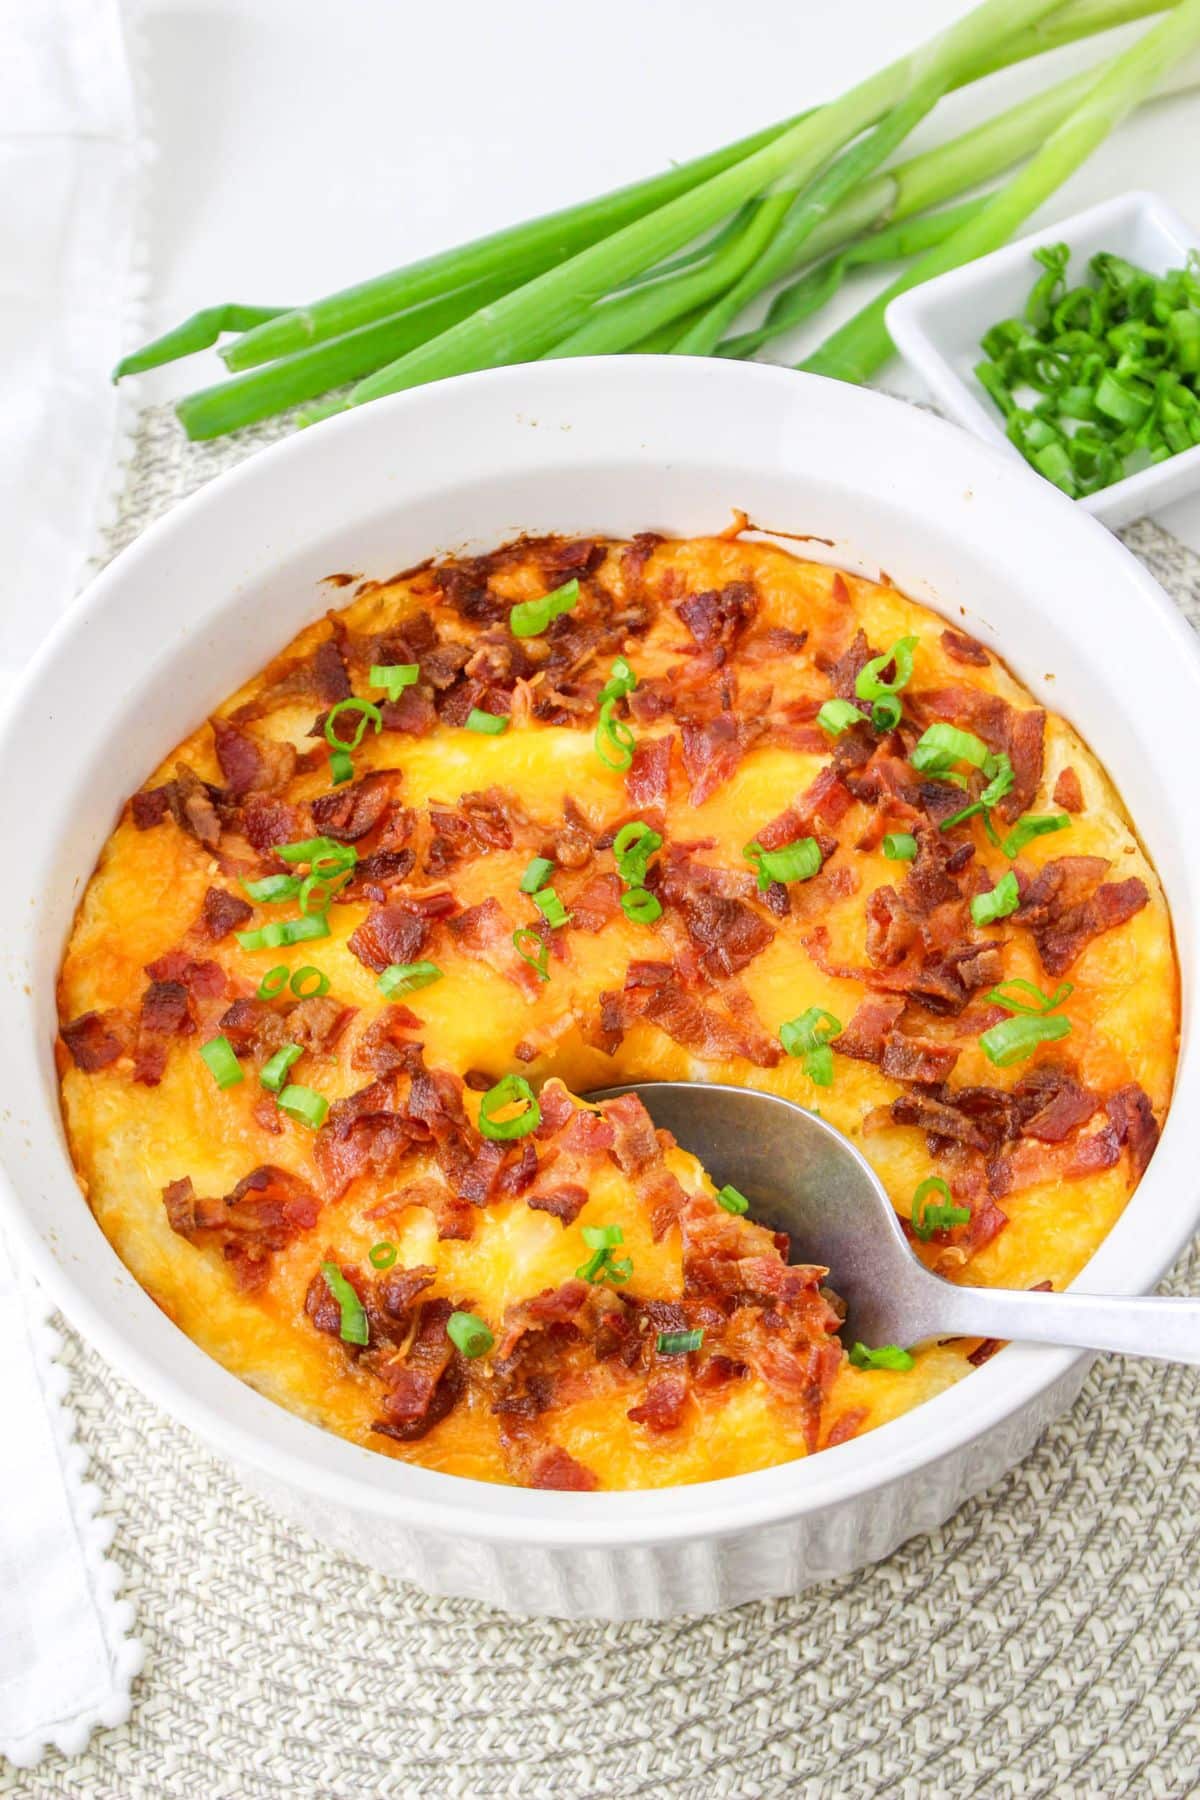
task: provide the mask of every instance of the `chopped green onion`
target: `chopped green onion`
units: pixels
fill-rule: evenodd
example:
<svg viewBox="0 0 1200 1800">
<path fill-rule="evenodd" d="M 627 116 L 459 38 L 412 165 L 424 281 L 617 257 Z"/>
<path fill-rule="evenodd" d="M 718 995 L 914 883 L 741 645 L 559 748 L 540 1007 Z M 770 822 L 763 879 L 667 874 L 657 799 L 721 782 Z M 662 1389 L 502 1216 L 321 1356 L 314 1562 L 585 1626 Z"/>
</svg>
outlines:
<svg viewBox="0 0 1200 1800">
<path fill-rule="evenodd" d="M 530 1085 L 524 1077 L 509 1073 L 482 1096 L 479 1111 L 479 1129 L 483 1136 L 492 1140 L 507 1141 L 523 1138 L 538 1127 L 541 1119 L 541 1109 Z M 497 1113 L 508 1112 L 519 1103 L 525 1108 L 518 1114 L 504 1119 L 496 1118 Z"/>
<path fill-rule="evenodd" d="M 331 984 L 328 976 L 312 965 L 305 965 L 293 973 L 290 982 L 291 991 L 299 998 L 303 999 L 319 997 L 327 993 Z"/>
<path fill-rule="evenodd" d="M 623 1229 L 618 1223 L 599 1226 L 582 1226 L 582 1234 L 584 1241 L 591 1249 L 616 1247 L 624 1243 Z"/>
<path fill-rule="evenodd" d="M 334 1263 L 324 1262 L 320 1265 L 321 1273 L 334 1300 L 338 1303 L 341 1313 L 340 1336 L 343 1341 L 362 1346 L 369 1345 L 370 1331 L 368 1318 L 356 1290 Z"/>
<path fill-rule="evenodd" d="M 808 837 L 791 842 L 776 850 L 765 852 L 755 839 L 744 847 L 742 855 L 757 866 L 757 891 L 764 892 L 775 882 L 787 884 L 811 879 L 820 871 L 822 864 L 821 852 L 815 838 Z"/>
<path fill-rule="evenodd" d="M 281 860 L 292 864 L 309 863 L 313 873 L 332 874 L 344 868 L 353 867 L 357 860 L 357 852 L 352 845 L 343 844 L 328 837 L 322 836 L 273 846 L 274 852 Z"/>
<path fill-rule="evenodd" d="M 676 1332 L 659 1332 L 656 1339 L 656 1349 L 659 1354 L 668 1355 L 686 1354 L 699 1350 L 705 1337 L 703 1327 Z"/>
<path fill-rule="evenodd" d="M 531 897 L 534 904 L 552 929 L 560 928 L 568 923 L 573 916 L 567 912 L 555 889 L 551 886 L 537 890 Z"/>
<path fill-rule="evenodd" d="M 1004 753 L 989 756 L 983 767 L 985 775 L 991 776 L 978 799 L 941 822 L 939 829 L 945 832 L 974 815 L 985 814 L 1000 801 L 1012 788 L 1015 777 L 1010 758 Z M 990 820 L 985 815 L 984 824 L 991 842 L 998 844 L 998 839 Z"/>
<path fill-rule="evenodd" d="M 452 1313 L 446 1323 L 447 1335 L 458 1350 L 469 1359 L 475 1359 L 485 1354 L 493 1348 L 495 1341 L 494 1334 L 483 1320 L 471 1312 L 458 1310 Z"/>
<path fill-rule="evenodd" d="M 906 687 L 913 673 L 913 654 L 920 640 L 912 636 L 899 639 L 887 653 L 872 659 L 859 671 L 855 683 L 855 691 L 859 699 L 874 701 L 885 695 L 896 694 Z M 883 680 L 883 671 L 894 665 L 892 680 Z"/>
<path fill-rule="evenodd" d="M 663 910 L 662 905 L 655 894 L 644 888 L 632 888 L 621 895 L 621 907 L 627 918 L 632 922 L 644 924 L 654 923 L 661 915 Z"/>
<path fill-rule="evenodd" d="M 393 1266 L 396 1262 L 399 1254 L 397 1246 L 390 1241 L 382 1240 L 375 1243 L 368 1252 L 370 1264 L 377 1270 L 385 1270 Z"/>
<path fill-rule="evenodd" d="M 544 887 L 555 866 L 553 859 L 538 856 L 529 862 L 518 886 L 522 893 L 529 895 Z"/>
<path fill-rule="evenodd" d="M 1067 813 L 1053 815 L 1026 815 L 1022 817 L 1004 839 L 1002 847 L 1004 854 L 1013 859 L 1026 844 L 1039 836 L 1069 828 L 1071 820 Z"/>
<path fill-rule="evenodd" d="M 325 914 L 340 890 L 351 878 L 351 870 L 345 869 L 332 877 L 311 873 L 302 880 L 299 889 L 299 903 L 302 915 Z"/>
<path fill-rule="evenodd" d="M 885 859 L 896 861 L 910 861 L 916 858 L 918 847 L 916 837 L 910 833 L 886 834 L 881 845 Z"/>
<path fill-rule="evenodd" d="M 260 1072 L 260 1081 L 262 1086 L 278 1094 L 286 1084 L 288 1072 L 292 1066 L 303 1054 L 303 1048 L 299 1045 L 292 1043 L 283 1046 L 264 1064 Z"/>
<path fill-rule="evenodd" d="M 472 708 L 466 720 L 466 728 L 482 735 L 502 735 L 506 730 L 510 722 L 506 715 L 496 715 L 477 708 Z"/>
<path fill-rule="evenodd" d="M 299 892 L 301 884 L 301 877 L 295 875 L 275 874 L 259 880 L 251 881 L 242 880 L 242 885 L 251 900 L 258 904 L 272 903 L 290 898 Z"/>
<path fill-rule="evenodd" d="M 428 986 L 443 978 L 443 972 L 438 965 L 428 960 L 409 964 L 391 964 L 379 976 L 378 985 L 383 994 L 390 998 L 398 994 L 413 992 Z"/>
<path fill-rule="evenodd" d="M 937 723 L 928 727 L 914 748 L 910 758 L 912 766 L 917 772 L 940 774 L 952 769 L 956 762 L 966 762 L 975 767 L 983 769 L 990 755 L 987 745 L 975 735 L 944 723 Z"/>
<path fill-rule="evenodd" d="M 749 1209 L 749 1201 L 738 1189 L 730 1184 L 725 1184 L 718 1192 L 716 1196 L 717 1203 L 726 1211 L 735 1215 L 745 1215 Z"/>
<path fill-rule="evenodd" d="M 290 1085 L 283 1088 L 278 1098 L 279 1108 L 288 1116 L 316 1130 L 322 1124 L 328 1111 L 329 1103 L 325 1096 L 308 1087 L 299 1085 Z"/>
<path fill-rule="evenodd" d="M 901 701 L 895 695 L 884 695 L 872 703 L 870 717 L 871 727 L 880 732 L 885 733 L 895 730 L 904 715 Z"/>
<path fill-rule="evenodd" d="M 264 976 L 257 990 L 256 997 L 260 999 L 272 999 L 277 997 L 287 988 L 289 973 L 287 965 L 277 965 Z"/>
<path fill-rule="evenodd" d="M 377 734 L 382 728 L 382 713 L 374 703 L 354 696 L 350 696 L 335 703 L 326 713 L 323 730 L 326 741 L 332 750 L 347 753 L 357 750 L 360 746 L 368 726 L 373 725 Z M 336 720 L 345 713 L 358 713 L 352 739 L 348 741 L 343 740 L 335 729 Z"/>
<path fill-rule="evenodd" d="M 989 1060 L 997 1067 L 1003 1068 L 1025 1059 L 1043 1042 L 1055 1041 L 1068 1035 L 1072 1028 L 1071 1023 L 1064 1015 L 1036 1016 L 1023 1013 L 1000 1022 L 981 1034 L 979 1042 Z"/>
<path fill-rule="evenodd" d="M 985 997 L 988 1003 L 999 1005 L 1012 1013 L 1043 1015 L 1064 1003 L 1074 991 L 1074 983 L 1062 982 L 1053 995 L 1049 996 L 1034 984 L 1021 978 L 1012 978 L 989 991 Z"/>
<path fill-rule="evenodd" d="M 856 1343 L 849 1352 L 849 1359 L 852 1365 L 862 1370 L 887 1370 L 904 1372 L 913 1368 L 915 1359 L 909 1352 L 900 1347 L 892 1345 L 869 1349 L 861 1343 Z"/>
<path fill-rule="evenodd" d="M 817 724 L 836 738 L 852 727 L 865 722 L 864 714 L 860 709 L 846 699 L 830 699 L 822 705 L 816 716 Z"/>
<path fill-rule="evenodd" d="M 625 657 L 619 655 L 611 666 L 610 677 L 601 690 L 598 698 L 601 706 L 607 701 L 623 698 L 637 686 L 637 676 Z"/>
<path fill-rule="evenodd" d="M 974 896 L 969 904 L 973 922 L 978 926 L 988 925 L 1012 914 L 1020 903 L 1019 889 L 1014 873 L 1010 870 L 1004 874 L 990 891 Z"/>
<path fill-rule="evenodd" d="M 630 767 L 636 740 L 635 734 L 627 723 L 616 718 L 614 714 L 615 699 L 610 697 L 602 702 L 594 740 L 595 751 L 607 768 L 621 773 Z"/>
<path fill-rule="evenodd" d="M 534 969 L 542 981 L 549 981 L 549 971 L 548 967 L 549 951 L 548 946 L 538 932 L 530 927 L 519 927 L 513 934 L 513 944 L 519 956 Z M 536 945 L 536 949 L 529 948 Z"/>
<path fill-rule="evenodd" d="M 949 1185 L 941 1177 L 930 1177 L 919 1183 L 914 1194 L 911 1211 L 912 1230 L 921 1242 L 928 1242 L 935 1231 L 949 1228 L 956 1225 L 969 1223 L 971 1216 L 970 1209 L 954 1205 Z M 935 1193 L 943 1195 L 943 1203 L 929 1204 L 928 1197 Z"/>
<path fill-rule="evenodd" d="M 419 664 L 371 665 L 369 672 L 370 685 L 384 689 L 390 702 L 396 702 L 405 688 L 418 682 L 420 674 Z"/>
<path fill-rule="evenodd" d="M 813 1007 L 795 1019 L 784 1023 L 779 1030 L 779 1038 L 787 1054 L 802 1059 L 805 1072 L 816 1085 L 827 1087 L 832 1085 L 834 1068 L 829 1039 L 838 1035 L 843 1029 L 841 1022 L 824 1009 Z"/>
<path fill-rule="evenodd" d="M 522 638 L 543 634 L 555 618 L 573 609 L 580 599 L 579 580 L 573 578 L 546 596 L 518 603 L 511 608 L 508 622 L 513 635 Z"/>
<path fill-rule="evenodd" d="M 222 1034 L 209 1040 L 200 1046 L 200 1053 L 219 1089 L 225 1089 L 244 1080 L 244 1073 L 239 1064 L 229 1039 Z"/>
<path fill-rule="evenodd" d="M 330 756 L 330 778 L 333 786 L 344 785 L 354 779 L 354 764 L 350 753 L 344 750 L 332 750 Z"/>
<path fill-rule="evenodd" d="M 251 951 L 266 948 L 277 948 L 300 942 L 321 938 L 329 935 L 328 921 L 325 915 L 311 915 L 292 920 L 273 922 L 256 930 L 236 933 L 236 940 L 243 949 Z"/>
<path fill-rule="evenodd" d="M 650 860 L 662 846 L 663 837 L 643 820 L 632 820 L 621 827 L 612 843 L 618 873 L 628 888 L 644 888 Z"/>
</svg>

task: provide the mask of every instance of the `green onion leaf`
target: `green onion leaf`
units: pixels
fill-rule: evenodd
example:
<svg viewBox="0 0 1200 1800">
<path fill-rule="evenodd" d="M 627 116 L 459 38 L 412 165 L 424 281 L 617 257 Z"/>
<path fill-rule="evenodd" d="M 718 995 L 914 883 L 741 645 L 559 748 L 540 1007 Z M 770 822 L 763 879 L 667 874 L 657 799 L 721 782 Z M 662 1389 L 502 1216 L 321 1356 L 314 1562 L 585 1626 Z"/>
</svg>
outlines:
<svg viewBox="0 0 1200 1800">
<path fill-rule="evenodd" d="M 990 1003 L 998 1005 L 1013 1013 L 1042 1015 L 1064 1003 L 1074 991 L 1074 983 L 1062 982 L 1053 995 L 1049 996 L 1034 984 L 1021 978 L 1012 978 L 989 991 L 985 998 Z"/>
<path fill-rule="evenodd" d="M 784 1049 L 789 1055 L 797 1057 L 826 1044 L 843 1030 L 842 1023 L 833 1015 L 820 1007 L 811 1007 L 792 1021 L 785 1022 L 779 1029 L 779 1037 Z"/>
<path fill-rule="evenodd" d="M 622 1227 L 618 1224 L 582 1227 L 582 1235 L 585 1243 L 592 1249 L 616 1247 L 624 1243 Z"/>
<path fill-rule="evenodd" d="M 535 906 L 552 929 L 557 929 L 567 924 L 573 916 L 567 912 L 555 889 L 551 886 L 537 890 L 531 897 Z"/>
<path fill-rule="evenodd" d="M 955 763 L 964 762 L 982 769 L 988 761 L 990 755 L 987 745 L 975 735 L 943 722 L 929 726 L 914 748 L 910 759 L 912 767 L 919 772 L 940 775 L 952 769 Z"/>
<path fill-rule="evenodd" d="M 353 760 L 349 752 L 338 749 L 330 752 L 330 778 L 332 786 L 344 785 L 354 779 L 354 767 Z"/>
<path fill-rule="evenodd" d="M 823 704 L 816 715 L 817 724 L 834 737 L 839 736 L 852 727 L 866 722 L 862 710 L 845 699 L 831 699 Z"/>
<path fill-rule="evenodd" d="M 200 1053 L 219 1089 L 225 1089 L 243 1081 L 244 1075 L 228 1038 L 221 1033 L 200 1046 Z"/>
<path fill-rule="evenodd" d="M 243 949 L 252 951 L 264 948 L 277 948 L 300 942 L 321 938 L 330 935 L 326 915 L 310 915 L 293 920 L 275 921 L 257 930 L 235 933 L 236 940 Z"/>
<path fill-rule="evenodd" d="M 1004 874 L 990 891 L 973 897 L 970 906 L 972 920 L 978 926 L 988 925 L 1012 914 L 1019 904 L 1020 896 L 1015 874 L 1010 870 Z"/>
<path fill-rule="evenodd" d="M 338 1303 L 341 1313 L 340 1336 L 343 1341 L 365 1347 L 370 1341 L 369 1321 L 356 1290 L 334 1263 L 324 1262 L 320 1266 L 321 1273 L 334 1300 Z"/>
<path fill-rule="evenodd" d="M 398 994 L 416 991 L 430 985 L 443 978 L 443 972 L 438 965 L 428 960 L 409 964 L 391 964 L 378 977 L 378 986 L 388 999 Z"/>
<path fill-rule="evenodd" d="M 325 914 L 340 890 L 351 878 L 351 871 L 345 868 L 333 877 L 312 873 L 302 879 L 299 889 L 299 904 L 302 915 Z"/>
<path fill-rule="evenodd" d="M 1004 1068 L 1028 1058 L 1041 1043 L 1059 1040 L 1071 1032 L 1071 1023 L 1064 1015 L 1034 1016 L 1022 1013 L 999 1022 L 980 1035 L 979 1042 L 989 1060 L 997 1067 Z"/>
<path fill-rule="evenodd" d="M 746 1197 L 735 1187 L 730 1184 L 725 1184 L 718 1192 L 716 1196 L 717 1203 L 726 1211 L 735 1215 L 745 1215 L 749 1209 L 749 1203 Z"/>
<path fill-rule="evenodd" d="M 654 923 L 661 915 L 663 910 L 662 905 L 655 894 L 644 888 L 633 888 L 621 895 L 621 907 L 627 918 L 632 922 L 646 924 Z"/>
<path fill-rule="evenodd" d="M 891 695 L 883 695 L 871 705 L 870 721 L 873 728 L 883 734 L 895 730 L 903 716 L 903 709 L 898 697 Z"/>
<path fill-rule="evenodd" d="M 399 1254 L 397 1246 L 390 1241 L 382 1240 L 375 1243 L 368 1252 L 370 1264 L 376 1269 L 381 1271 L 392 1267 L 396 1262 Z"/>
<path fill-rule="evenodd" d="M 513 934 L 513 944 L 519 956 L 534 969 L 542 981 L 549 981 L 549 971 L 548 967 L 549 951 L 548 946 L 538 932 L 531 927 L 519 927 Z"/>
<path fill-rule="evenodd" d="M 668 1355 L 686 1354 L 699 1350 L 703 1342 L 704 1334 L 703 1327 L 676 1332 L 659 1332 L 656 1339 L 656 1349 L 659 1354 Z"/>
<path fill-rule="evenodd" d="M 485 1354 L 493 1348 L 495 1341 L 494 1334 L 483 1320 L 473 1313 L 459 1310 L 452 1313 L 446 1323 L 447 1335 L 458 1350 L 469 1359 L 475 1359 Z"/>
<path fill-rule="evenodd" d="M 617 772 L 623 772 L 630 767 L 636 740 L 635 734 L 627 723 L 616 718 L 614 714 L 615 699 L 611 697 L 602 702 L 594 740 L 596 753 L 605 766 Z"/>
<path fill-rule="evenodd" d="M 343 844 L 328 837 L 322 836 L 273 846 L 274 852 L 281 860 L 291 864 L 309 863 L 313 873 L 331 875 L 345 868 L 353 868 L 357 861 L 357 852 L 352 845 Z"/>
<path fill-rule="evenodd" d="M 907 833 L 887 834 L 883 839 L 882 848 L 884 857 L 889 860 L 900 861 L 910 861 L 915 859 L 918 848 L 917 841 L 914 835 Z"/>
<path fill-rule="evenodd" d="M 360 746 L 368 726 L 373 725 L 377 734 L 382 728 L 382 715 L 379 708 L 372 702 L 351 696 L 335 703 L 326 713 L 323 730 L 325 738 L 332 750 L 347 753 L 357 750 Z M 335 728 L 337 719 L 346 713 L 359 715 L 354 725 L 353 737 L 348 741 L 343 740 Z"/>
<path fill-rule="evenodd" d="M 289 973 L 287 965 L 277 965 L 264 976 L 256 993 L 256 997 L 262 999 L 272 999 L 277 997 L 287 988 Z"/>
<path fill-rule="evenodd" d="M 637 686 L 637 676 L 625 657 L 620 656 L 612 663 L 609 679 L 601 690 L 598 698 L 601 706 L 607 701 L 623 698 Z"/>
<path fill-rule="evenodd" d="M 293 973 L 290 982 L 291 991 L 299 998 L 304 999 L 323 996 L 330 988 L 330 978 L 313 965 L 305 965 Z"/>
<path fill-rule="evenodd" d="M 580 583 L 574 578 L 544 597 L 518 603 L 511 608 L 508 622 L 513 635 L 522 638 L 540 635 L 546 631 L 553 619 L 574 608 L 580 597 Z"/>
<path fill-rule="evenodd" d="M 371 685 L 385 690 L 389 701 L 395 702 L 405 688 L 418 682 L 420 674 L 419 664 L 406 664 L 372 665 L 369 671 L 369 680 Z"/>
<path fill-rule="evenodd" d="M 290 1085 L 283 1088 L 278 1098 L 279 1107 L 287 1116 L 314 1129 L 318 1129 L 325 1119 L 329 1104 L 325 1096 L 308 1087 L 299 1085 Z"/>
<path fill-rule="evenodd" d="M 300 1045 L 290 1043 L 281 1047 L 263 1066 L 260 1072 L 260 1081 L 262 1086 L 278 1094 L 286 1084 L 288 1072 L 292 1066 L 304 1053 Z"/>
<path fill-rule="evenodd" d="M 663 844 L 662 836 L 642 820 L 632 820 L 620 828 L 613 842 L 613 850 L 618 874 L 628 888 L 644 888 L 650 860 Z"/>
<path fill-rule="evenodd" d="M 541 1110 L 529 1082 L 520 1075 L 510 1074 L 504 1077 L 481 1097 L 479 1112 L 479 1130 L 484 1137 L 498 1141 L 509 1141 L 523 1138 L 538 1127 L 541 1119 Z M 512 1109 L 519 1104 L 524 1109 L 518 1113 L 512 1114 Z M 504 1118 L 497 1117 L 501 1112 L 513 1115 Z"/>
<path fill-rule="evenodd" d="M 757 866 L 757 891 L 764 892 L 775 882 L 787 884 L 811 879 L 820 871 L 822 864 L 821 852 L 815 838 L 808 837 L 792 842 L 776 850 L 764 851 L 755 839 L 744 847 L 742 855 Z"/>
<path fill-rule="evenodd" d="M 913 654 L 920 640 L 912 636 L 899 639 L 888 652 L 869 661 L 858 673 L 855 683 L 855 691 L 859 699 L 874 701 L 885 695 L 896 694 L 906 687 L 913 673 Z M 894 670 L 891 679 L 884 679 L 884 672 L 890 667 Z"/>
<path fill-rule="evenodd" d="M 482 735 L 502 735 L 506 730 L 510 721 L 507 716 L 493 714 L 477 708 L 472 708 L 466 720 L 466 728 Z"/>
<path fill-rule="evenodd" d="M 1003 853 L 1011 859 L 1015 857 L 1026 844 L 1039 836 L 1069 828 L 1071 820 L 1067 813 L 1053 815 L 1024 815 L 1003 840 Z"/>
<path fill-rule="evenodd" d="M 900 1347 L 892 1345 L 869 1349 L 861 1343 L 856 1343 L 849 1352 L 849 1359 L 852 1365 L 862 1370 L 887 1370 L 904 1372 L 913 1368 L 915 1359 L 909 1352 Z"/>
<path fill-rule="evenodd" d="M 538 857 L 531 860 L 527 866 L 519 885 L 520 892 L 529 895 L 544 887 L 555 866 L 553 859 L 542 857 Z"/>
<path fill-rule="evenodd" d="M 301 884 L 301 877 L 295 875 L 275 874 L 259 880 L 251 881 L 242 880 L 242 885 L 251 900 L 259 904 L 271 903 L 290 898 L 299 892 Z"/>
<path fill-rule="evenodd" d="M 928 1242 L 935 1231 L 970 1222 L 971 1214 L 970 1209 L 954 1205 L 949 1185 L 941 1177 L 931 1177 L 922 1181 L 915 1190 L 911 1211 L 912 1230 L 921 1242 Z M 939 1204 L 929 1204 L 929 1196 L 935 1193 L 942 1195 L 944 1200 Z"/>
</svg>

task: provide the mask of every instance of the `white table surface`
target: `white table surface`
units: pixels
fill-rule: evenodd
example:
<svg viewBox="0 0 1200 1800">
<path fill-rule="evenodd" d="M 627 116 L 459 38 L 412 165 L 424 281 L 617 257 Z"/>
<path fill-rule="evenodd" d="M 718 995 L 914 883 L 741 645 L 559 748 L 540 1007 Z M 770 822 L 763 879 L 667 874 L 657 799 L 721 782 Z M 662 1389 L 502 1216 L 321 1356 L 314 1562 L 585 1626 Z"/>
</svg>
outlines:
<svg viewBox="0 0 1200 1800">
<path fill-rule="evenodd" d="M 713 147 L 837 92 L 963 12 L 966 0 L 846 0 L 838 7 L 791 0 L 607 0 L 599 10 L 571 0 L 465 0 L 437 6 L 406 0 L 143 0 L 144 76 L 158 158 L 148 178 L 149 324 L 154 333 L 215 300 L 296 304 L 478 233 L 584 198 Z M 1190 220 L 1200 222 L 1199 92 L 1153 102 L 1123 126 L 1030 224 L 1035 227 L 1131 186 L 1156 189 Z M 1096 43 L 994 77 L 989 85 L 1000 106 L 1096 57 Z M 875 273 L 858 278 L 814 328 L 777 341 L 770 354 L 790 362 L 880 285 Z M 219 378 L 223 367 L 211 353 L 146 380 L 149 398 L 164 398 Z M 920 147 L 968 126 L 979 116 L 975 90 L 946 100 L 912 141 Z M 1199 496 L 1164 513 L 1163 522 L 1200 549 Z M 895 391 L 921 391 L 897 361 L 880 378 Z"/>
</svg>

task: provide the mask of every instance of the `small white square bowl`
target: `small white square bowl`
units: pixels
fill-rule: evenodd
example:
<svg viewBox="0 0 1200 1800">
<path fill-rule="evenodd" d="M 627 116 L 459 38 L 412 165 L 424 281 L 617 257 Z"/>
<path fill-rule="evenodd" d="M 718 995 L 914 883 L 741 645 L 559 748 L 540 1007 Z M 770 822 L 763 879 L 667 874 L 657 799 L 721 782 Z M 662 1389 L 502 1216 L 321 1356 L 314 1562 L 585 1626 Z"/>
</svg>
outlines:
<svg viewBox="0 0 1200 1800">
<path fill-rule="evenodd" d="M 968 429 L 1019 457 L 1007 438 L 1000 413 L 973 373 L 982 357 L 981 338 L 997 321 L 1019 315 L 1039 270 L 1031 255 L 1038 247 L 1065 242 L 1071 247 L 1070 279 L 1083 281 L 1090 257 L 1100 251 L 1112 251 L 1158 275 L 1185 263 L 1190 250 L 1200 248 L 1200 236 L 1154 193 L 1133 191 L 1095 206 L 912 289 L 890 302 L 885 321 L 898 350 L 921 376 L 941 410 Z M 1114 529 L 1200 488 L 1200 445 L 1130 475 L 1076 503 Z"/>
</svg>

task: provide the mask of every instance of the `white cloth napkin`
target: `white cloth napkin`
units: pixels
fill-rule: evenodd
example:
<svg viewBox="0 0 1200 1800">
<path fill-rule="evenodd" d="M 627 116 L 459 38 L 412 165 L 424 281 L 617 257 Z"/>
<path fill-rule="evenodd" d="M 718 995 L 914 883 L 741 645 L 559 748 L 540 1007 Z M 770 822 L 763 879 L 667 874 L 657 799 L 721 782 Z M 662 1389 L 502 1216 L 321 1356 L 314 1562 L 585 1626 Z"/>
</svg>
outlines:
<svg viewBox="0 0 1200 1800">
<path fill-rule="evenodd" d="M 119 0 L 0 0 L 0 384 L 0 705 L 18 671 L 79 586 L 118 459 L 121 412 L 107 375 L 132 333 L 141 146 Z M 15 1266 L 0 1239 L 0 1388 L 5 1406 L 0 1456 L 0 1756 L 28 1768 L 51 1746 L 76 1754 L 97 1724 L 116 1725 L 129 1715 L 131 1681 L 142 1663 L 142 1646 L 129 1637 L 133 1609 L 114 1598 L 121 1576 L 105 1555 L 112 1525 L 99 1517 L 100 1494 L 85 1478 L 87 1458 L 65 1404 L 68 1374 L 54 1362 L 58 1343 L 37 1288 Z"/>
</svg>

